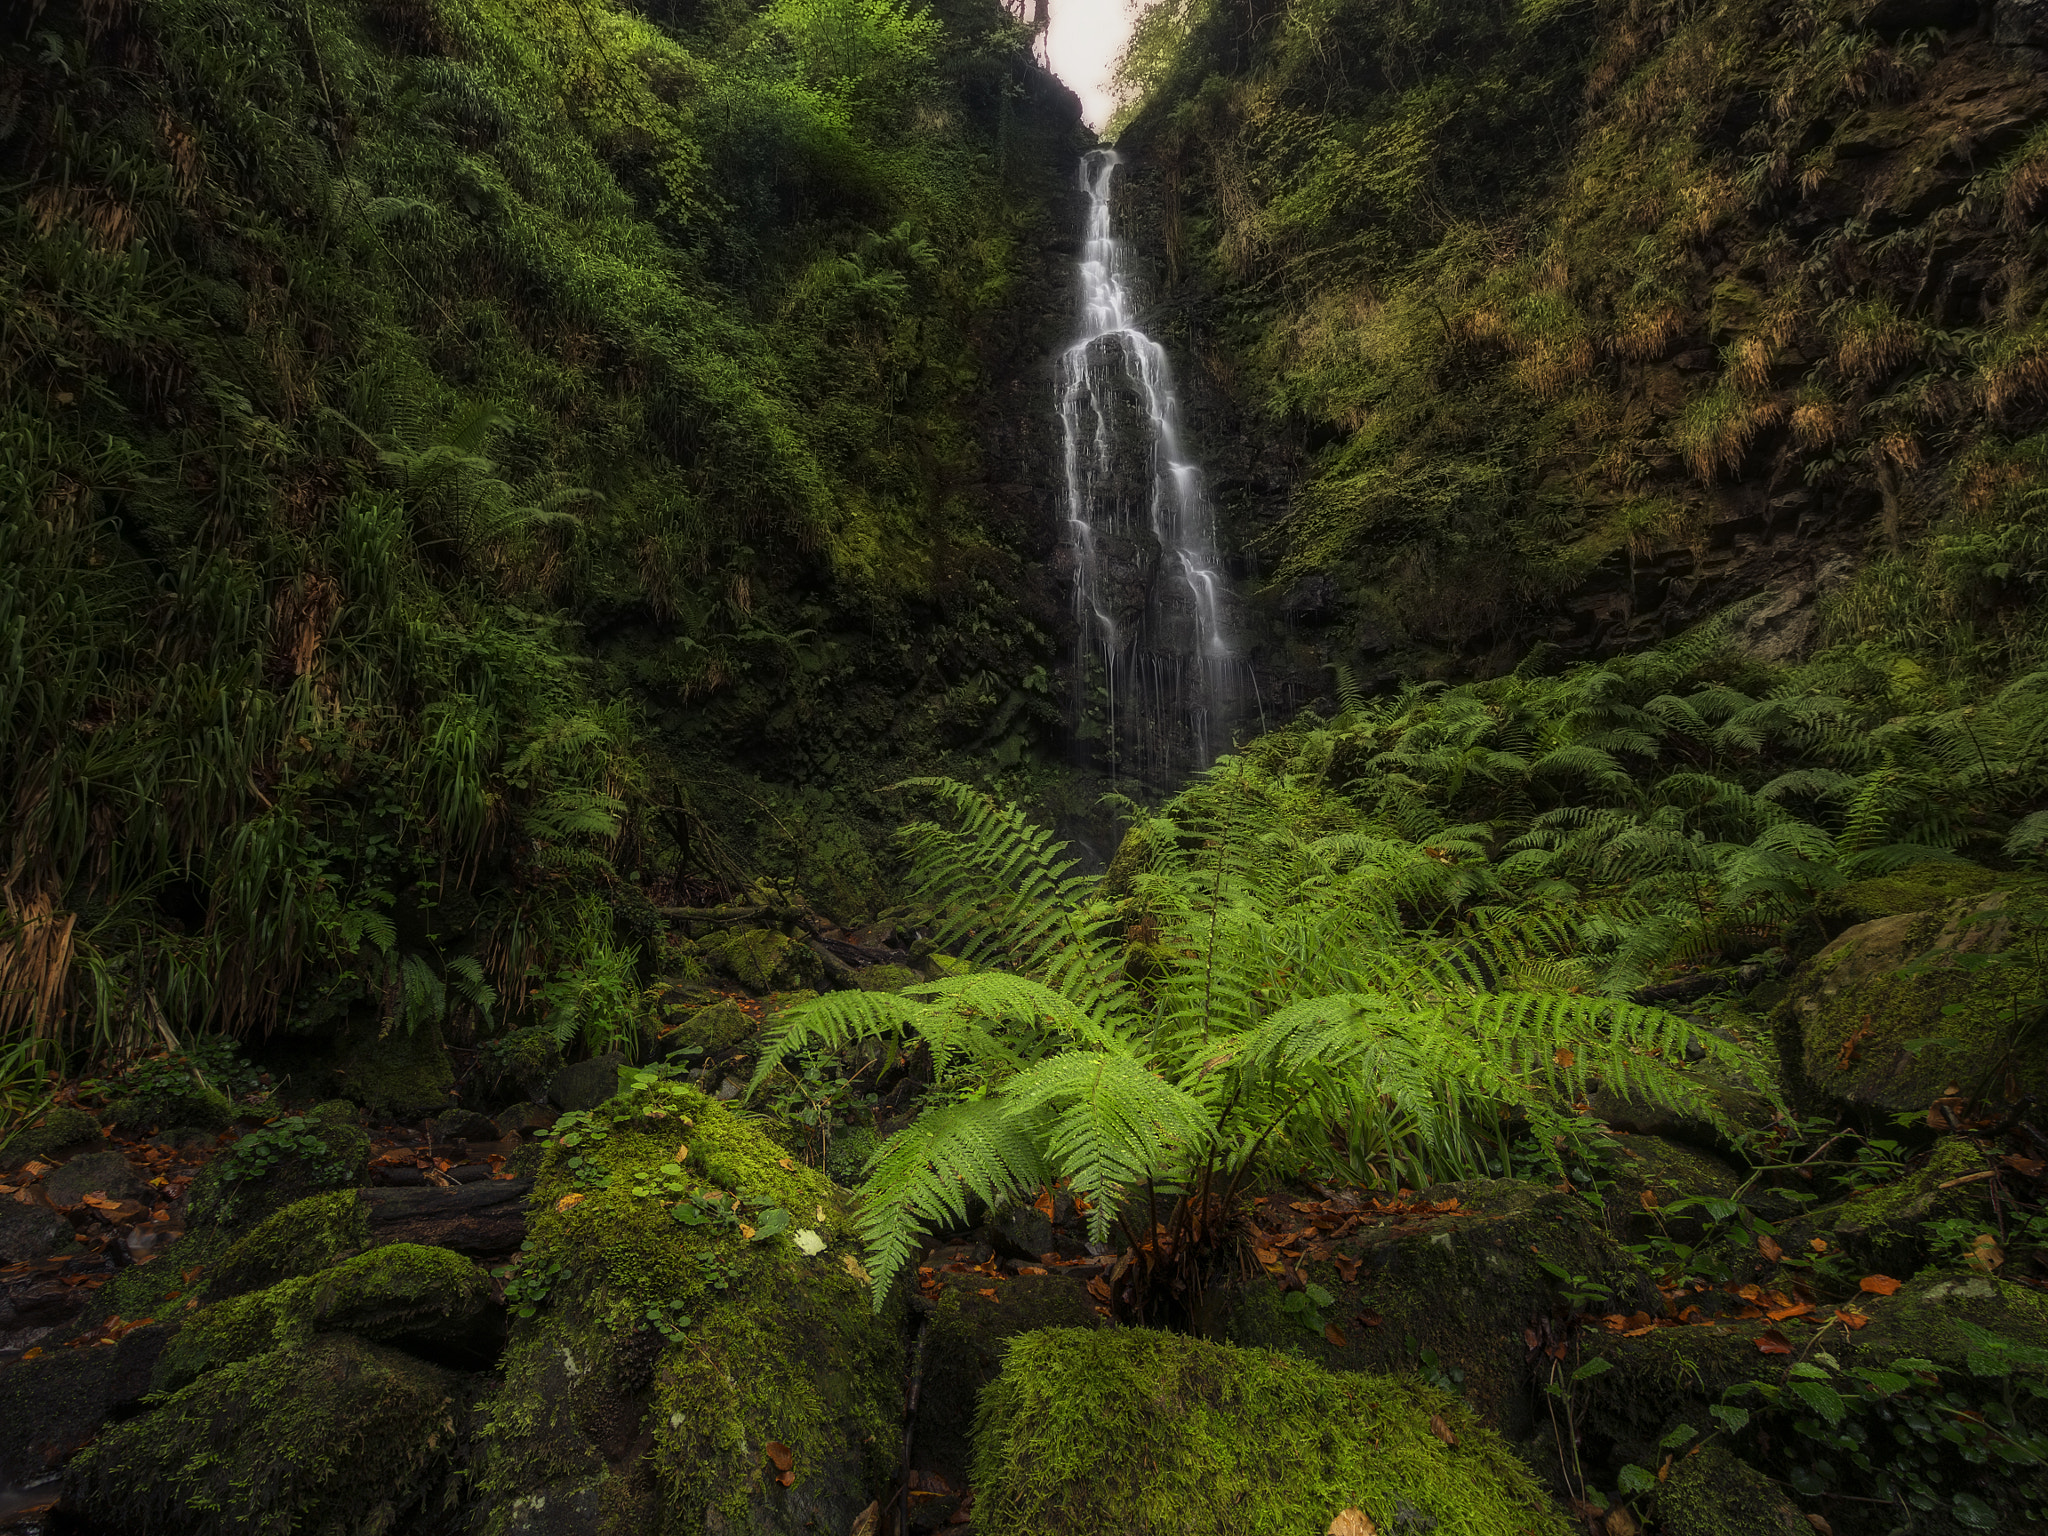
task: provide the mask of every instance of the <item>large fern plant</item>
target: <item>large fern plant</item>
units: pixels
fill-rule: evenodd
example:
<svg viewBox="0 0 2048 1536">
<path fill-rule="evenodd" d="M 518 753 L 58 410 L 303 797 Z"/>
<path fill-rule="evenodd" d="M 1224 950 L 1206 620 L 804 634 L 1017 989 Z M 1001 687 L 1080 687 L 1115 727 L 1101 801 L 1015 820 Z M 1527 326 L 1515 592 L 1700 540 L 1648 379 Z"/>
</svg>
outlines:
<svg viewBox="0 0 2048 1536">
<path fill-rule="evenodd" d="M 1227 762 L 1160 815 L 1140 817 L 1127 847 L 1144 855 L 1109 881 L 1079 876 L 1046 832 L 978 791 L 947 780 L 917 781 L 950 815 L 905 831 L 923 896 L 946 914 L 940 938 L 984 969 L 891 993 L 837 992 L 790 1011 L 765 1046 L 756 1086 L 793 1052 L 881 1040 L 929 1050 L 933 1083 L 925 1109 L 878 1152 L 859 1207 L 877 1304 L 935 1225 L 965 1221 L 971 1196 L 996 1207 L 1063 1180 L 1086 1208 L 1094 1242 L 1124 1237 L 1115 1298 L 1127 1315 L 1157 1317 L 1163 1307 L 1199 1324 L 1240 1190 L 1261 1167 L 1296 1167 L 1340 1147 L 1381 1151 L 1387 1176 L 1469 1170 L 1516 1125 L 1552 1156 L 1579 1128 L 1572 1111 L 1596 1075 L 1613 1088 L 1712 1117 L 1696 1082 L 1674 1065 L 1690 1032 L 1665 1012 L 1577 991 L 1584 980 L 1515 928 L 1454 919 L 1466 893 L 1454 850 L 1319 826 L 1315 805 L 1294 803 L 1285 784 Z"/>
</svg>

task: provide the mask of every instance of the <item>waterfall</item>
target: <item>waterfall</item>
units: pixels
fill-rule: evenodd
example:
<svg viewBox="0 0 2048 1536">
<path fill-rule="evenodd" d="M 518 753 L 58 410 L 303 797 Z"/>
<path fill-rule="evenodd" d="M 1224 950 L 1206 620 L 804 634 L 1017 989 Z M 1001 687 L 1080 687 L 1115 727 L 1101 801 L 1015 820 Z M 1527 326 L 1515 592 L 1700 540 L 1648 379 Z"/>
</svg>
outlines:
<svg viewBox="0 0 2048 1536">
<path fill-rule="evenodd" d="M 1186 449 L 1170 364 L 1164 348 L 1135 325 L 1124 244 L 1111 233 L 1112 186 L 1120 160 L 1113 150 L 1097 150 L 1082 158 L 1080 175 L 1090 204 L 1079 264 L 1080 334 L 1061 358 L 1058 401 L 1063 438 L 1066 529 L 1079 642 L 1077 738 L 1093 740 L 1111 775 L 1165 787 L 1212 762 L 1234 717 L 1244 663 L 1232 648 L 1226 617 L 1226 586 L 1215 547 L 1213 510 L 1199 469 Z"/>
</svg>

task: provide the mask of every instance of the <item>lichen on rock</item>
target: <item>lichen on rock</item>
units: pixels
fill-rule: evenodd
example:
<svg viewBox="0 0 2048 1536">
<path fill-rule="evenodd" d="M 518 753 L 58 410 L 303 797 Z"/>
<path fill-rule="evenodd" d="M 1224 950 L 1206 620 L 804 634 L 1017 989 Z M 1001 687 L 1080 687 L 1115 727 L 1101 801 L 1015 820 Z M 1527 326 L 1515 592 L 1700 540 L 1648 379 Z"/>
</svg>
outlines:
<svg viewBox="0 0 2048 1536">
<path fill-rule="evenodd" d="M 1146 1330 L 1053 1328 L 1021 1335 L 1009 1344 L 1000 1378 L 983 1391 L 976 1425 L 974 1529 L 983 1536 L 1224 1536 L 1287 1536 L 1326 1530 L 1341 1511 L 1355 1507 L 1380 1530 L 1427 1529 L 1439 1536 L 1563 1536 L 1568 1527 L 1515 1454 L 1455 1399 L 1412 1378 L 1328 1372 L 1299 1357 Z"/>
</svg>

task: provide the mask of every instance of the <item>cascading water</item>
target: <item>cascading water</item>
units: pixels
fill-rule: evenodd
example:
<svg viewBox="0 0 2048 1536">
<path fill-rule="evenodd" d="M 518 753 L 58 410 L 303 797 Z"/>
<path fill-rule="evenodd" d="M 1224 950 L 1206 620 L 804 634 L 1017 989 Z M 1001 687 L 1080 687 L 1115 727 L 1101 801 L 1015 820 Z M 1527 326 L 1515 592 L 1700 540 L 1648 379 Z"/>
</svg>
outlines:
<svg viewBox="0 0 2048 1536">
<path fill-rule="evenodd" d="M 1184 447 L 1179 405 L 1165 348 L 1134 325 L 1124 246 L 1111 232 L 1112 185 L 1120 161 L 1113 150 L 1096 150 L 1083 158 L 1080 175 L 1090 203 L 1080 263 L 1080 334 L 1061 359 L 1059 403 L 1063 437 L 1068 545 L 1074 568 L 1075 617 L 1080 635 L 1081 737 L 1096 736 L 1112 774 L 1164 787 L 1212 762 L 1235 715 L 1245 664 L 1231 647 L 1225 612 L 1227 589 L 1215 548 L 1213 511 L 1200 472 Z"/>
</svg>

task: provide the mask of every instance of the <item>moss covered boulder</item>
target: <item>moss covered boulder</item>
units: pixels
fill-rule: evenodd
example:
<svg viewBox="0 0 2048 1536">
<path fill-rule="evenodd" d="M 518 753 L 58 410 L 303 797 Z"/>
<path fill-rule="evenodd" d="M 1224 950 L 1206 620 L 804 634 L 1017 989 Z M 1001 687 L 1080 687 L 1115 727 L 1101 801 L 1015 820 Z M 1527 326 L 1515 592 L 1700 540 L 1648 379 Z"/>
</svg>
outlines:
<svg viewBox="0 0 2048 1536">
<path fill-rule="evenodd" d="M 1486 1422 L 1514 1437 L 1527 1433 L 1534 1422 L 1534 1393 L 1525 1334 L 1576 1308 L 1569 1296 L 1600 1297 L 1624 1312 L 1656 1304 L 1656 1294 L 1640 1264 L 1609 1235 L 1597 1211 L 1581 1198 L 1519 1181 L 1485 1180 L 1439 1186 L 1383 1212 L 1356 1200 L 1358 1223 L 1330 1237 L 1271 1201 L 1260 1219 L 1267 1260 L 1262 1277 L 1233 1296 L 1222 1323 L 1223 1336 L 1234 1343 L 1298 1351 L 1329 1369 L 1390 1372 L 1428 1363 L 1453 1378 Z M 1311 1284 L 1331 1299 L 1323 1306 L 1305 1305 Z M 1304 1233 L 1291 1246 L 1274 1240 L 1292 1226 Z M 1316 1218 L 1342 1217 L 1341 1210 L 1326 1202 Z"/>
<path fill-rule="evenodd" d="M 845 1530 L 882 1489 L 896 1459 L 904 1362 L 898 1315 L 874 1313 L 842 1192 L 721 1103 L 676 1082 L 641 1083 L 584 1116 L 565 1116 L 543 1154 L 529 1210 L 529 1240 L 507 1292 L 519 1315 L 503 1361 L 504 1383 L 488 1404 L 481 1522 L 489 1533 L 679 1530 L 760 1534 Z"/>
<path fill-rule="evenodd" d="M 822 984 L 825 966 L 805 940 L 767 928 L 752 928 L 698 941 L 699 953 L 720 973 L 732 978 L 748 991 L 757 995 L 800 989 L 814 989 Z"/>
<path fill-rule="evenodd" d="M 1078 1280 L 1054 1275 L 1005 1278 L 974 1275 L 944 1284 L 926 1326 L 918 1419 L 911 1463 L 918 1471 L 936 1473 L 957 1487 L 969 1483 L 972 1466 L 972 1427 L 982 1391 L 999 1376 L 1008 1343 L 1021 1334 L 1052 1327 L 1093 1328 L 1101 1324 L 1092 1299 Z"/>
<path fill-rule="evenodd" d="M 339 1259 L 369 1245 L 369 1220 L 363 1201 L 353 1188 L 306 1197 L 270 1215 L 236 1238 L 209 1270 L 205 1293 L 216 1301 L 322 1270 Z"/>
<path fill-rule="evenodd" d="M 344 1334 L 324 1334 L 306 1343 L 231 1362 L 205 1374 L 140 1417 L 112 1425 L 66 1469 L 65 1504 L 88 1529 L 277 1536 L 299 1531 L 334 1536 L 380 1536 L 399 1528 L 451 1530 L 460 1490 L 455 1451 L 466 1421 L 468 1386 L 462 1377 L 402 1352 Z"/>
<path fill-rule="evenodd" d="M 1710 1444 L 1698 1453 L 1674 1460 L 1653 1499 L 1654 1513 L 1664 1536 L 1811 1536 L 1818 1530 L 1787 1495 L 1784 1487 L 1718 1445 Z"/>
<path fill-rule="evenodd" d="M 1940 1140 L 1924 1163 L 1897 1178 L 1859 1192 L 1784 1226 L 1780 1241 L 1796 1251 L 1818 1236 L 1851 1262 L 1858 1273 L 1877 1272 L 1895 1276 L 1910 1275 L 1929 1260 L 1935 1241 L 1931 1223 L 1961 1219 L 1985 1230 L 1996 1230 L 1997 1219 L 1987 1182 L 1974 1178 L 1995 1164 L 1976 1144 L 1961 1136 Z"/>
<path fill-rule="evenodd" d="M 976 1428 L 974 1530 L 981 1536 L 1294 1536 L 1325 1531 L 1345 1509 L 1356 1509 L 1380 1531 L 1428 1530 L 1436 1536 L 1564 1536 L 1569 1528 L 1517 1457 L 1456 1400 L 1415 1380 L 1323 1370 L 1300 1358 L 1145 1330 L 1050 1329 L 1019 1336 L 1009 1344 L 1000 1378 L 983 1392 Z"/>
<path fill-rule="evenodd" d="M 1972 898 L 1932 910 L 1884 917 L 1852 927 L 1803 966 L 1772 1018 L 1795 1094 L 1809 1103 L 1835 1103 L 1882 1113 L 1926 1110 L 1955 1086 L 1966 1096 L 1996 1103 L 2048 1094 L 2048 1031 L 2021 1027 L 2048 1005 L 2048 915 L 2039 890 L 2031 887 Z"/>
<path fill-rule="evenodd" d="M 149 1089 L 117 1099 L 107 1107 L 106 1116 L 110 1124 L 133 1131 L 186 1128 L 217 1132 L 226 1128 L 236 1119 L 236 1108 L 228 1096 L 218 1088 L 198 1081 L 165 1078 L 154 1083 Z"/>
<path fill-rule="evenodd" d="M 695 1048 L 711 1052 L 724 1052 L 750 1038 L 758 1028 L 758 1022 L 729 999 L 695 1010 L 678 1018 L 668 1041 L 672 1047 Z"/>
<path fill-rule="evenodd" d="M 449 1363 L 480 1366 L 491 1361 L 495 1304 L 489 1277 L 472 1261 L 448 1250 L 401 1243 L 379 1247 L 315 1273 L 215 1302 L 192 1315 L 161 1355 L 155 1372 L 157 1389 L 172 1392 L 225 1365 L 280 1349 L 306 1345 L 318 1333 L 345 1332 Z"/>
<path fill-rule="evenodd" d="M 91 1114 L 73 1107 L 58 1105 L 34 1117 L 10 1136 L 0 1148 L 0 1167 L 14 1168 L 33 1160 L 48 1160 L 93 1147 L 102 1139 L 101 1127 Z"/>
<path fill-rule="evenodd" d="M 384 1033 L 373 1020 L 357 1025 L 345 1036 L 326 1069 L 330 1090 L 364 1107 L 376 1119 L 411 1122 L 429 1118 L 448 1108 L 454 1083 L 453 1065 L 438 1026 L 429 1024 L 410 1030 L 395 1027 Z"/>
<path fill-rule="evenodd" d="M 282 1118 L 249 1133 L 222 1150 L 200 1171 L 187 1196 L 188 1221 L 193 1225 L 230 1229 L 254 1224 L 315 1193 L 362 1186 L 367 1182 L 370 1139 L 354 1121 L 356 1109 L 346 1101 L 330 1101 L 302 1115 Z"/>
<path fill-rule="evenodd" d="M 1610 1231 L 1629 1241 L 1642 1241 L 1661 1234 L 1688 1244 L 1697 1244 L 1708 1229 L 1694 1209 L 1667 1210 L 1678 1202 L 1703 1196 L 1732 1200 L 1745 1177 L 1734 1165 L 1710 1153 L 1657 1136 L 1617 1134 L 1607 1160 L 1612 1183 L 1604 1199 Z"/>
</svg>

